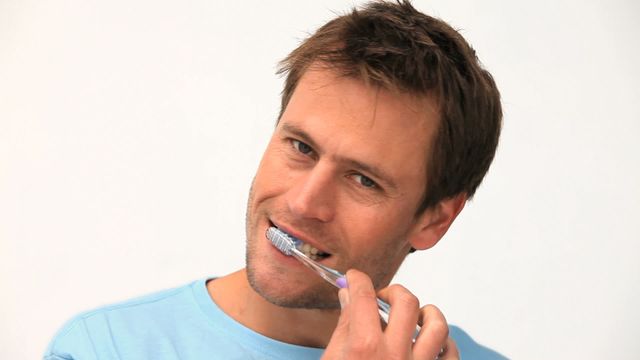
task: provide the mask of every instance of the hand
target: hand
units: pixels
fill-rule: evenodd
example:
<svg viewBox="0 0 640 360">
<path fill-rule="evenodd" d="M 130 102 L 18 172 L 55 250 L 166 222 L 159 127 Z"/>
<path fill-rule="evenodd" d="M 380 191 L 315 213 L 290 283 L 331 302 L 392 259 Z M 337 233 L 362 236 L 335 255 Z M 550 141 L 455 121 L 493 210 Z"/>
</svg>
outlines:
<svg viewBox="0 0 640 360">
<path fill-rule="evenodd" d="M 418 299 L 401 285 L 394 285 L 382 290 L 379 295 L 391 305 L 389 324 L 383 329 L 379 315 L 376 300 L 376 294 L 369 276 L 357 270 L 349 270 L 346 275 L 349 288 L 340 289 L 339 295 L 342 308 L 340 318 L 323 356 L 322 360 L 385 359 L 427 359 L 452 360 L 459 359 L 458 352 L 454 341 L 448 337 L 448 326 L 444 317 L 438 308 L 430 304 L 420 309 Z M 417 323 L 423 327 L 415 342 L 411 340 Z"/>
</svg>

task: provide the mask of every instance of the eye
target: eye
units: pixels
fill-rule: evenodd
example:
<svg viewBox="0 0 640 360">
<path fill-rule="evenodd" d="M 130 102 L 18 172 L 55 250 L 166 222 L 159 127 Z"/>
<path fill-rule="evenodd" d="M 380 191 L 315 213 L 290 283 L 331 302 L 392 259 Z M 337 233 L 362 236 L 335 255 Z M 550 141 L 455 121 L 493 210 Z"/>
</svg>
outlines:
<svg viewBox="0 0 640 360">
<path fill-rule="evenodd" d="M 367 188 L 376 188 L 377 184 L 371 179 L 363 175 L 359 174 L 354 174 L 353 176 L 355 180 L 363 186 Z"/>
<path fill-rule="evenodd" d="M 292 140 L 292 144 L 295 149 L 301 153 L 307 155 L 311 154 L 314 150 L 308 145 L 307 144 L 297 140 Z"/>
</svg>

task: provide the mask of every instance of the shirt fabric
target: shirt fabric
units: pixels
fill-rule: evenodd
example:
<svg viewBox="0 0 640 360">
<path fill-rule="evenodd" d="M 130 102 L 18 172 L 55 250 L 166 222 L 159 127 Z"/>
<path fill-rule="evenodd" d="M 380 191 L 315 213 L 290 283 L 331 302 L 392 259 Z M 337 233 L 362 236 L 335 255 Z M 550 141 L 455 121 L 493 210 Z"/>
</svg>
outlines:
<svg viewBox="0 0 640 360">
<path fill-rule="evenodd" d="M 210 297 L 206 285 L 207 279 L 202 279 L 178 288 L 167 290 L 81 314 L 70 320 L 54 337 L 44 355 L 44 360 L 121 360 L 134 359 L 138 360 L 257 359 L 275 360 L 290 359 L 320 359 L 324 349 L 307 347 L 289 344 L 266 337 L 240 324 L 221 310 Z M 473 355 L 474 350 L 489 350 L 476 344 L 458 329 L 452 328 L 451 334 L 457 342 L 461 352 L 468 359 L 480 358 Z M 496 353 L 490 352 L 498 356 L 481 357 L 488 359 L 505 359 Z M 457 332 L 460 336 L 460 342 L 456 337 Z"/>
</svg>

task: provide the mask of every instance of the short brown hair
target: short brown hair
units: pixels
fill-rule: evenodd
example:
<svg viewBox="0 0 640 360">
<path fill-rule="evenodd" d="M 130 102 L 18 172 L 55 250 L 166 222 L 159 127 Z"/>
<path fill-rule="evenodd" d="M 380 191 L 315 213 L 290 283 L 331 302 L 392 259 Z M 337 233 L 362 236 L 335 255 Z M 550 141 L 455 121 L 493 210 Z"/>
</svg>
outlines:
<svg viewBox="0 0 640 360">
<path fill-rule="evenodd" d="M 438 105 L 440 118 L 431 153 L 427 155 L 427 182 L 425 192 L 417 214 L 445 199 L 463 193 L 471 198 L 488 170 L 496 150 L 501 127 L 502 115 L 499 92 L 492 77 L 480 64 L 475 52 L 460 34 L 445 22 L 419 12 L 406 0 L 396 2 L 374 1 L 330 21 L 305 40 L 279 64 L 278 74 L 287 74 L 280 109 L 282 115 L 302 75 L 313 63 L 321 63 L 345 76 L 358 78 L 368 83 L 395 91 L 433 97 Z"/>
</svg>

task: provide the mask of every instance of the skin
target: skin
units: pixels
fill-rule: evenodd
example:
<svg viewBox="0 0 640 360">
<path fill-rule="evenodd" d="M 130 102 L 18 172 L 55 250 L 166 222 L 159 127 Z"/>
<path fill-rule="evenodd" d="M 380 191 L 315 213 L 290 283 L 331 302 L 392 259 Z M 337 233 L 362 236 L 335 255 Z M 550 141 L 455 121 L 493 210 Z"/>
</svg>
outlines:
<svg viewBox="0 0 640 360">
<path fill-rule="evenodd" d="M 466 199 L 464 195 L 445 200 L 416 217 L 415 212 L 423 195 L 426 178 L 426 153 L 430 149 L 438 118 L 436 108 L 429 100 L 370 86 L 357 79 L 340 77 L 330 70 L 316 66 L 304 74 L 277 126 L 264 154 L 251 189 L 247 212 L 247 268 L 208 283 L 209 293 L 220 308 L 240 323 L 266 336 L 289 343 L 326 348 L 325 359 L 394 358 L 434 358 L 447 342 L 448 329 L 442 313 L 433 306 L 419 308 L 417 299 L 407 290 L 399 286 L 386 287 L 411 248 L 426 249 L 436 244 L 462 209 Z M 331 255 L 320 262 L 347 274 L 349 289 L 343 289 L 339 299 L 336 290 L 293 258 L 285 256 L 273 247 L 264 234 L 272 224 Z M 380 295 L 392 304 L 391 320 L 386 330 L 381 328 L 375 303 L 375 293 L 381 289 Z M 416 343 L 412 345 L 410 335 L 418 320 L 424 327 Z M 447 352 L 439 358 L 458 358 L 454 343 L 449 343 Z"/>
</svg>

